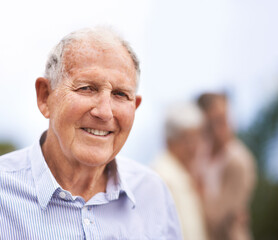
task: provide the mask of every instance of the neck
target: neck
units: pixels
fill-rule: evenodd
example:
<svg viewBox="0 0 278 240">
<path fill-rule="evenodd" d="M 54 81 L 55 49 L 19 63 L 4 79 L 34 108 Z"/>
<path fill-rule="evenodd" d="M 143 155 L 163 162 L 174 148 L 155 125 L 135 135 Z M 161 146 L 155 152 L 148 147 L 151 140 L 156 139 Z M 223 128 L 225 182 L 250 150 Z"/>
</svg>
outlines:
<svg viewBox="0 0 278 240">
<path fill-rule="evenodd" d="M 47 136 L 45 141 L 42 146 L 42 151 L 47 164 L 51 172 L 58 183 L 62 188 L 70 192 L 74 196 L 81 196 L 86 202 L 99 192 L 105 192 L 108 176 L 106 165 L 98 166 L 85 166 L 75 161 L 67 159 L 65 155 L 60 152 L 56 151 L 52 151 L 54 145 L 60 144 L 54 141 L 53 140 L 49 141 Z"/>
<path fill-rule="evenodd" d="M 190 160 L 193 160 L 187 157 L 187 156 L 176 153 L 175 151 L 169 150 L 170 152 L 175 158 L 184 169 L 188 172 L 190 172 L 190 171 L 192 167 L 192 161 Z"/>
<path fill-rule="evenodd" d="M 185 168 L 187 172 L 190 173 L 192 168 L 192 159 L 181 159 L 183 160 L 179 160 L 179 161 L 184 168 L 184 170 Z"/>
<path fill-rule="evenodd" d="M 219 141 L 213 141 L 212 150 L 211 155 L 214 156 L 218 155 L 219 153 L 223 151 L 229 142 L 232 138 L 232 136 L 227 137 L 225 140 Z"/>
</svg>

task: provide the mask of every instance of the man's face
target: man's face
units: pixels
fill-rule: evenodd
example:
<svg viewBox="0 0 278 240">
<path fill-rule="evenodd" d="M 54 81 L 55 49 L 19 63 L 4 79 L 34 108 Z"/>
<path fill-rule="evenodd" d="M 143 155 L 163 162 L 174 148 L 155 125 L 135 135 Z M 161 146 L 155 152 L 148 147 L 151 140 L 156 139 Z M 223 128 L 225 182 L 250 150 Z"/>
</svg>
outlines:
<svg viewBox="0 0 278 240">
<path fill-rule="evenodd" d="M 208 124 L 208 130 L 209 132 L 216 142 L 224 143 L 229 139 L 231 132 L 230 134 L 230 129 L 228 120 L 227 107 L 227 103 L 225 100 L 221 99 L 215 99 L 214 102 L 210 108 L 206 111 L 206 115 Z"/>
<path fill-rule="evenodd" d="M 176 154 L 180 160 L 184 162 L 193 161 L 195 158 L 202 143 L 202 132 L 201 128 L 195 128 L 191 129 L 188 129 L 181 131 L 179 138 L 178 138 L 174 144 L 175 144 L 175 148 Z"/>
<path fill-rule="evenodd" d="M 100 47 L 93 47 L 89 48 L 85 51 L 76 53 L 72 50 L 65 53 L 65 69 L 68 73 L 67 78 L 64 78 L 50 94 L 47 101 L 49 110 L 50 128 L 49 126 L 48 135 L 53 136 L 52 140 L 58 142 L 55 146 L 57 152 L 59 152 L 70 161 L 79 164 L 91 166 L 99 166 L 107 163 L 112 160 L 120 150 L 125 142 L 132 127 L 136 108 L 139 106 L 141 98 L 136 95 L 136 73 L 132 60 L 125 49 L 121 46 L 115 46 L 108 49 L 104 49 Z"/>
</svg>

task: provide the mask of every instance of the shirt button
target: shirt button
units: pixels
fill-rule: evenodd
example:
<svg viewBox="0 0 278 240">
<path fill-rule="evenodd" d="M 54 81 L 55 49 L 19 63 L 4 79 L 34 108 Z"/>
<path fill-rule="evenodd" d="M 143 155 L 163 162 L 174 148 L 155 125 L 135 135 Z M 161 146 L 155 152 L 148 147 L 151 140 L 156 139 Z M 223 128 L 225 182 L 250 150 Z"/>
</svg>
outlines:
<svg viewBox="0 0 278 240">
<path fill-rule="evenodd" d="M 84 224 L 88 226 L 89 224 L 90 226 L 90 220 L 86 218 L 85 220 L 84 218 Z"/>
<path fill-rule="evenodd" d="M 64 192 L 60 192 L 59 194 L 60 198 L 65 199 L 66 197 L 66 193 Z"/>
</svg>

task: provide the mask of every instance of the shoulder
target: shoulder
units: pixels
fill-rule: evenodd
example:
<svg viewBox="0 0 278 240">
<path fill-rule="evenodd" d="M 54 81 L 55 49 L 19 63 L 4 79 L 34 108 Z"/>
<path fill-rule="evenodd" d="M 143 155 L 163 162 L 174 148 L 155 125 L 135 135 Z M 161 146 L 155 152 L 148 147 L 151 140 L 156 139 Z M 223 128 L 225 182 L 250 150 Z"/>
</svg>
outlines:
<svg viewBox="0 0 278 240">
<path fill-rule="evenodd" d="M 28 191 L 34 189 L 34 182 L 32 176 L 30 156 L 30 147 L 22 149 L 0 156 L 0 181 L 2 185 L 2 188 L 0 188 L 0 200 L 1 205 L 5 207 L 5 204 L 9 204 L 7 199 L 16 199 L 20 202 L 22 200 L 19 200 L 23 195 L 26 196 L 31 192 Z M 1 196 L 5 196 L 5 201 Z"/>
<path fill-rule="evenodd" d="M 149 167 L 142 164 L 131 159 L 124 157 L 120 156 L 122 157 L 117 157 L 117 166 L 121 175 L 123 175 L 126 180 L 131 180 L 132 183 L 137 178 L 137 182 L 144 181 L 146 181 L 146 179 L 150 179 L 155 182 L 160 183 L 162 182 L 161 178 L 158 175 L 158 174 Z"/>
<path fill-rule="evenodd" d="M 167 151 L 164 151 L 164 152 L 157 156 L 153 164 L 152 163 L 152 168 L 159 174 L 166 183 L 168 187 L 172 190 L 174 189 L 172 188 L 184 188 L 187 184 L 190 178 L 187 171 L 171 153 Z"/>
<path fill-rule="evenodd" d="M 22 170 L 30 167 L 30 161 L 28 161 L 28 157 L 29 153 L 31 147 L 28 147 L 0 156 L 0 171 L 5 172 L 13 172 Z"/>
<path fill-rule="evenodd" d="M 154 199 L 157 198 L 162 198 L 168 198 L 169 193 L 167 188 L 164 182 L 158 174 L 153 170 L 149 167 L 135 161 L 131 159 L 123 157 L 119 157 L 117 160 L 117 164 L 119 172 L 121 176 L 127 184 L 131 191 L 136 195 L 142 197 L 142 196 L 146 197 L 146 193 Z"/>
<path fill-rule="evenodd" d="M 157 232 L 163 232 L 163 236 L 166 236 L 167 239 L 181 239 L 178 219 L 173 199 L 168 189 L 165 184 L 157 173 L 153 171 L 150 167 L 143 165 L 133 160 L 126 158 L 121 157 L 117 159 L 117 164 L 120 173 L 127 185 L 130 190 L 135 197 L 137 213 L 142 216 L 142 220 L 143 219 L 151 224 L 155 223 L 156 224 L 151 226 L 158 226 L 163 229 Z"/>
<path fill-rule="evenodd" d="M 230 143 L 229 148 L 229 156 L 230 154 L 229 160 L 227 163 L 224 173 L 225 174 L 227 179 L 232 179 L 235 181 L 237 180 L 242 185 L 244 185 L 243 182 L 244 181 L 248 184 L 253 186 L 256 178 L 256 163 L 252 153 L 249 150 L 239 139 L 235 139 Z"/>
<path fill-rule="evenodd" d="M 238 139 L 235 139 L 229 143 L 228 148 L 228 154 L 229 154 L 232 161 L 230 161 L 230 163 L 235 165 L 240 166 L 244 168 L 249 168 L 255 164 L 254 156 L 244 143 L 242 142 Z"/>
</svg>

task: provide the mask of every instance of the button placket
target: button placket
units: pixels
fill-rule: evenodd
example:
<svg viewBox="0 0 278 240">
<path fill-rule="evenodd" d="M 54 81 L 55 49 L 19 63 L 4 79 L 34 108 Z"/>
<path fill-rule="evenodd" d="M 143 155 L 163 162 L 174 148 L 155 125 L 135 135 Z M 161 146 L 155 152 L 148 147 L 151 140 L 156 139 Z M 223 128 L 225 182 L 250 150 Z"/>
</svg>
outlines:
<svg viewBox="0 0 278 240">
<path fill-rule="evenodd" d="M 89 225 L 94 223 L 93 218 L 92 220 L 93 215 L 92 208 L 91 206 L 84 206 L 82 209 L 82 216 L 83 222 L 86 226 L 90 226 Z"/>
<path fill-rule="evenodd" d="M 91 223 L 90 219 L 86 218 L 83 220 L 83 221 L 85 225 L 89 226 Z"/>
<path fill-rule="evenodd" d="M 91 239 L 93 233 L 94 235 L 95 233 L 95 224 L 93 212 L 93 207 L 88 205 L 87 206 L 83 206 L 82 211 L 81 209 L 82 215 L 82 223 L 83 227 L 86 237 L 86 238 Z"/>
</svg>

